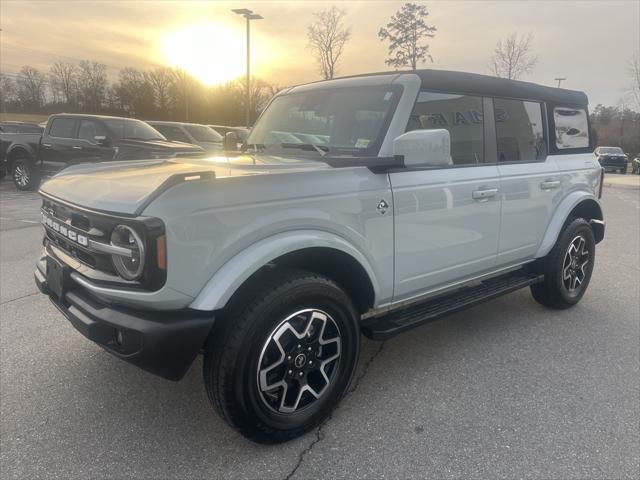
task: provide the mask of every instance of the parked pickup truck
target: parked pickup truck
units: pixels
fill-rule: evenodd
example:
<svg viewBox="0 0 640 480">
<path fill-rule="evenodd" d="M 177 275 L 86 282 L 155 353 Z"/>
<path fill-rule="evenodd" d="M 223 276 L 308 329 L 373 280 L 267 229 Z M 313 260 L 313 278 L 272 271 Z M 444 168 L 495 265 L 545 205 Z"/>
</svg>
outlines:
<svg viewBox="0 0 640 480">
<path fill-rule="evenodd" d="M 595 149 L 594 154 L 602 167 L 606 170 L 618 171 L 622 174 L 626 174 L 628 167 L 628 157 L 620 147 L 611 147 L 603 146 Z"/>
<path fill-rule="evenodd" d="M 600 199 L 603 177 L 589 138 L 587 100 L 584 93 L 471 74 L 428 70 L 355 76 L 289 88 L 274 97 L 253 128 L 241 152 L 202 160 L 180 159 L 73 166 L 41 186 L 44 249 L 34 272 L 37 285 L 81 334 L 123 360 L 171 380 L 180 379 L 202 351 L 204 384 L 214 409 L 242 434 L 258 442 L 283 442 L 321 424 L 348 389 L 358 361 L 361 334 L 379 341 L 499 295 L 529 286 L 536 302 L 557 310 L 576 305 L 586 292 L 593 270 L 597 244 L 605 235 Z M 324 139 L 322 144 L 280 141 L 282 132 Z M 554 125 L 562 125 L 561 140 Z"/>
<path fill-rule="evenodd" d="M 37 188 L 41 178 L 53 175 L 65 168 L 79 163 L 142 159 L 165 158 L 204 155 L 203 149 L 194 145 L 169 142 L 157 131 L 144 122 L 135 119 L 90 115 L 61 114 L 51 116 L 43 133 L 0 133 L 0 165 L 2 170 L 11 174 L 17 189 L 28 190 Z"/>
</svg>

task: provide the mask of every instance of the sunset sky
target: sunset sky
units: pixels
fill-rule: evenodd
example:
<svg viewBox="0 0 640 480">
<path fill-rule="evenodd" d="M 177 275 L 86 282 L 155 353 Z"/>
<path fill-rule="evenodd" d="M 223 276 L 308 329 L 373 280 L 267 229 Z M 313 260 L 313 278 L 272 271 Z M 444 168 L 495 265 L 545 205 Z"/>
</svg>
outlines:
<svg viewBox="0 0 640 480">
<path fill-rule="evenodd" d="M 252 23 L 253 69 L 256 75 L 282 86 L 319 79 L 318 69 L 306 45 L 306 29 L 315 11 L 335 5 L 345 9 L 352 34 L 339 69 L 339 75 L 385 70 L 386 45 L 377 40 L 377 31 L 403 3 L 390 1 L 277 2 L 265 1 L 232 2 L 212 1 L 38 1 L 0 0 L 0 71 L 15 74 L 23 64 L 29 64 L 45 70 L 56 61 L 96 60 L 108 65 L 111 79 L 115 79 L 119 68 L 130 66 L 142 69 L 158 65 L 181 64 L 195 75 L 214 83 L 242 74 L 245 67 L 244 19 L 230 12 L 231 8 L 248 7 L 266 18 Z M 425 64 L 425 68 L 445 69 L 489 73 L 487 64 L 496 42 L 510 32 L 532 33 L 539 62 L 534 72 L 524 79 L 553 86 L 555 76 L 568 77 L 563 86 L 586 91 L 592 103 L 618 104 L 629 82 L 626 72 L 627 63 L 640 48 L 640 1 L 479 1 L 427 1 L 429 23 L 437 26 L 437 34 L 430 42 L 434 62 Z"/>
</svg>

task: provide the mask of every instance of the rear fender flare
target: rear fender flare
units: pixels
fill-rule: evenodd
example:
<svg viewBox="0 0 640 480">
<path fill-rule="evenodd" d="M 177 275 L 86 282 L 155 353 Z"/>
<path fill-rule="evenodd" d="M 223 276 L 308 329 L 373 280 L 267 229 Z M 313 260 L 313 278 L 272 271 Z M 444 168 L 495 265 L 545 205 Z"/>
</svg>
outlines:
<svg viewBox="0 0 640 480">
<path fill-rule="evenodd" d="M 188 308 L 209 311 L 222 309 L 237 290 L 247 279 L 261 268 L 269 263 L 286 254 L 307 248 L 316 247 L 324 247 L 337 250 L 349 255 L 359 262 L 368 275 L 374 290 L 374 298 L 379 298 L 379 284 L 369 261 L 358 249 L 345 239 L 329 232 L 313 230 L 303 230 L 305 231 L 286 232 L 274 235 L 259 241 L 253 244 L 240 253 L 233 257 L 222 266 L 205 285 Z"/>
<path fill-rule="evenodd" d="M 565 223 L 572 211 L 582 203 L 586 201 L 593 202 L 597 205 L 598 216 L 594 217 L 595 220 L 603 220 L 602 209 L 599 200 L 592 194 L 581 191 L 577 191 L 569 194 L 559 205 L 556 209 L 546 231 L 540 246 L 534 258 L 540 258 L 546 256 L 555 244 L 557 239 L 560 234 Z"/>
</svg>

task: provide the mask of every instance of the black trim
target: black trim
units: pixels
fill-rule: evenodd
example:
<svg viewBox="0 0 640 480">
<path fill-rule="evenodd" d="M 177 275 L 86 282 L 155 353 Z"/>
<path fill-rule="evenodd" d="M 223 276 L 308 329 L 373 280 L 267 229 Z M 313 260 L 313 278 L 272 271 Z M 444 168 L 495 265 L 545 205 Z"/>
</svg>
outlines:
<svg viewBox="0 0 640 480">
<path fill-rule="evenodd" d="M 145 370 L 167 379 L 176 381 L 182 378 L 201 349 L 214 322 L 214 317 L 212 313 L 185 310 L 175 311 L 146 311 L 112 307 L 102 303 L 85 292 L 65 282 L 70 290 L 63 289 L 62 298 L 57 298 L 47 284 L 47 280 L 37 268 L 34 275 L 37 287 L 43 293 L 49 296 L 52 302 L 59 310 L 82 335 L 98 344 L 110 353 Z"/>
</svg>

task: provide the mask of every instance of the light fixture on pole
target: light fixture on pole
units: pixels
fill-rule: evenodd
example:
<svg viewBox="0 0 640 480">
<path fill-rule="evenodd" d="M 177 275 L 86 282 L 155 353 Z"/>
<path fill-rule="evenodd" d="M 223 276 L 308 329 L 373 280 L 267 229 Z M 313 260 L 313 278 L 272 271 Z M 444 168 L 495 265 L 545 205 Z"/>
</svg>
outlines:
<svg viewBox="0 0 640 480">
<path fill-rule="evenodd" d="M 247 59 L 246 78 L 246 127 L 250 128 L 250 113 L 251 109 L 250 86 L 250 21 L 255 20 L 264 19 L 261 15 L 253 13 L 251 10 L 243 8 L 244 9 L 231 9 L 235 13 L 241 15 L 246 19 L 246 55 Z"/>
<path fill-rule="evenodd" d="M 566 78 L 564 77 L 557 77 L 553 80 L 556 80 L 558 82 L 557 87 L 560 88 L 562 81 L 566 80 Z"/>
</svg>

